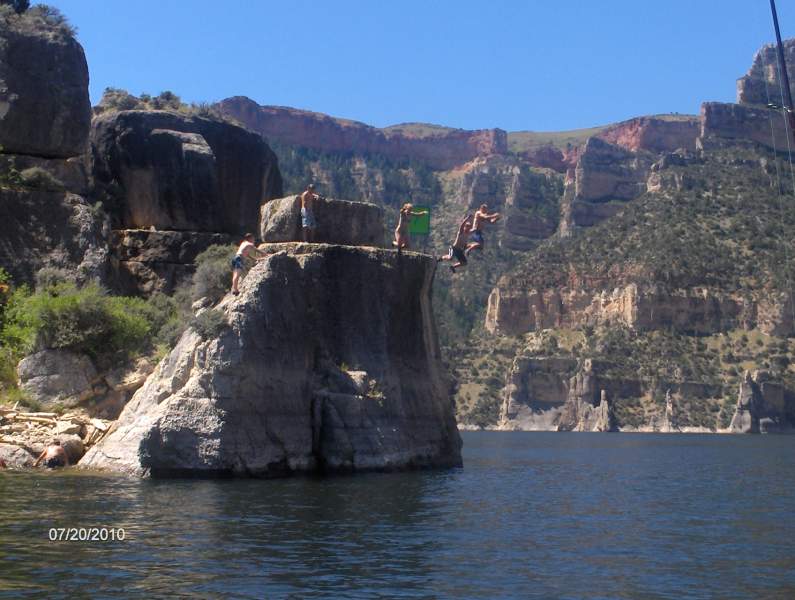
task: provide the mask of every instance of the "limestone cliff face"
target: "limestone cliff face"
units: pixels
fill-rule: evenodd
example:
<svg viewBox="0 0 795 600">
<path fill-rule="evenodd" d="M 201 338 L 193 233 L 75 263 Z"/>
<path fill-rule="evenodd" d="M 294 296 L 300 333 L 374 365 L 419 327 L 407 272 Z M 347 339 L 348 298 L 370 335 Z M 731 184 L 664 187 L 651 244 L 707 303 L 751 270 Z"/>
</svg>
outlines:
<svg viewBox="0 0 795 600">
<path fill-rule="evenodd" d="M 753 104 L 765 106 L 770 102 L 781 103 L 777 50 L 774 44 L 766 44 L 755 55 L 750 69 L 745 75 L 737 80 L 737 102 L 743 104 Z M 786 65 L 791 87 L 795 81 L 795 39 L 788 39 L 783 42 Z M 795 87 L 793 87 L 793 94 L 795 94 Z"/>
<path fill-rule="evenodd" d="M 791 312 L 786 310 L 789 305 L 784 299 L 773 296 L 760 295 L 758 299 L 701 288 L 667 290 L 659 286 L 632 283 L 613 288 L 596 284 L 544 290 L 528 289 L 519 281 L 503 277 L 489 296 L 485 325 L 489 332 L 510 335 L 549 328 L 606 325 L 623 325 L 641 331 L 669 328 L 692 334 L 710 334 L 735 328 L 753 329 L 758 328 L 769 335 L 787 335 L 793 332 Z"/>
<path fill-rule="evenodd" d="M 695 150 L 697 139 L 699 135 L 699 120 L 694 117 L 641 117 L 622 122 L 608 127 L 597 135 L 599 139 L 633 152 L 644 151 L 659 153 L 673 152 L 680 149 L 689 150 Z"/>
<path fill-rule="evenodd" d="M 441 365 L 430 298 L 435 265 L 431 257 L 360 247 L 294 244 L 270 244 L 270 257 L 254 266 L 243 283 L 240 297 L 227 297 L 219 307 L 226 323 L 221 332 L 205 340 L 190 329 L 123 411 L 116 430 L 85 456 L 80 466 L 162 476 L 177 474 L 271 476 L 297 472 L 384 469 L 459 465 L 461 444 Z"/>
<path fill-rule="evenodd" d="M 269 139 L 290 144 L 323 150 L 378 154 L 391 158 L 410 158 L 426 163 L 434 168 L 447 169 L 468 162 L 476 157 L 507 153 L 507 133 L 498 129 L 470 131 L 451 129 L 442 129 L 429 136 L 412 136 L 399 130 L 381 130 L 358 122 L 333 118 L 326 115 L 284 107 L 262 106 L 245 97 L 238 96 L 221 101 L 217 106 L 223 114 L 228 115 Z"/>
<path fill-rule="evenodd" d="M 728 141 L 752 141 L 770 148 L 775 146 L 780 151 L 787 147 L 787 135 L 792 145 L 791 131 L 780 110 L 770 110 L 766 107 L 770 102 L 779 106 L 782 102 L 781 97 L 777 51 L 775 45 L 769 44 L 764 46 L 755 54 L 751 68 L 745 75 L 737 80 L 737 104 L 706 102 L 701 107 L 701 139 L 706 145 Z M 795 39 L 788 39 L 783 42 L 785 56 L 791 86 L 795 81 Z"/>
<path fill-rule="evenodd" d="M 751 106 L 713 102 L 706 102 L 701 107 L 701 136 L 699 140 L 700 146 L 708 148 L 712 145 L 718 144 L 752 142 L 781 151 L 787 148 L 787 136 L 791 137 L 789 144 L 793 143 L 791 131 L 788 125 L 783 119 L 780 110 L 771 110 L 763 106 Z"/>
<path fill-rule="evenodd" d="M 795 394 L 777 382 L 773 381 L 767 371 L 755 371 L 751 373 L 746 371 L 739 388 L 736 408 L 729 427 L 729 433 L 777 433 L 790 432 L 795 429 Z"/>
<path fill-rule="evenodd" d="M 587 360 L 580 364 L 575 359 L 563 358 L 516 357 L 505 389 L 498 428 L 505 430 L 586 431 L 601 432 L 616 430 L 616 426 L 609 400 L 609 394 L 634 394 L 639 391 L 636 383 L 606 379 L 599 375 L 600 365 L 594 365 L 593 361 Z"/>
<path fill-rule="evenodd" d="M 561 216 L 559 231 L 562 236 L 568 236 L 580 228 L 593 226 L 613 216 L 622 208 L 623 204 L 636 198 L 647 191 L 646 181 L 653 161 L 653 155 L 642 151 L 638 153 L 605 141 L 599 137 L 591 137 L 580 152 L 575 168 L 567 173 L 564 192 L 561 201 Z"/>
<path fill-rule="evenodd" d="M 679 422 L 676 401 L 699 402 L 720 400 L 726 392 L 721 386 L 689 381 L 676 382 L 617 376 L 611 373 L 612 364 L 602 360 L 535 356 L 518 356 L 514 361 L 503 392 L 498 430 L 586 431 L 614 431 L 619 430 L 656 432 L 697 431 L 719 431 L 718 420 L 710 427 L 692 427 Z M 769 427 L 770 432 L 785 430 L 795 409 L 795 397 L 781 387 L 771 383 L 768 392 L 773 408 L 765 409 L 768 418 L 774 415 Z M 651 402 L 651 408 L 643 415 L 639 426 L 620 424 L 615 414 L 617 407 L 640 398 L 650 398 L 663 393 L 666 401 L 661 407 Z M 741 386 L 741 398 L 732 428 L 737 432 L 751 432 L 751 416 L 742 417 L 747 413 L 751 391 L 744 392 Z"/>
<path fill-rule="evenodd" d="M 31 9 L 30 14 L 16 15 L 5 12 L 0 19 L 0 182 L 0 266 L 10 273 L 16 283 L 31 283 L 36 272 L 43 267 L 55 267 L 72 272 L 79 281 L 104 278 L 107 267 L 107 224 L 101 211 L 95 211 L 88 197 L 88 178 L 85 160 L 80 155 L 85 152 L 90 122 L 90 108 L 88 92 L 88 72 L 82 47 L 63 26 L 37 20 L 37 9 Z"/>
<path fill-rule="evenodd" d="M 177 283 L 192 273 L 194 258 L 211 244 L 227 243 L 256 228 L 261 203 L 282 194 L 281 179 L 275 155 L 259 136 L 232 124 L 200 117 L 190 117 L 172 112 L 136 110 L 104 113 L 95 119 L 91 131 L 92 169 L 95 195 L 100 198 L 111 218 L 114 233 L 111 239 L 113 278 L 116 288 L 123 293 L 146 294 L 156 291 L 171 292 Z"/>
<path fill-rule="evenodd" d="M 494 156 L 475 160 L 447 176 L 447 195 L 458 198 L 458 204 L 465 210 L 473 212 L 482 204 L 487 204 L 490 210 L 500 211 L 503 217 L 498 223 L 500 244 L 512 250 L 527 250 L 539 241 L 553 235 L 557 227 L 559 210 L 558 199 L 562 190 L 561 177 L 554 173 L 534 170 L 514 158 Z"/>
</svg>

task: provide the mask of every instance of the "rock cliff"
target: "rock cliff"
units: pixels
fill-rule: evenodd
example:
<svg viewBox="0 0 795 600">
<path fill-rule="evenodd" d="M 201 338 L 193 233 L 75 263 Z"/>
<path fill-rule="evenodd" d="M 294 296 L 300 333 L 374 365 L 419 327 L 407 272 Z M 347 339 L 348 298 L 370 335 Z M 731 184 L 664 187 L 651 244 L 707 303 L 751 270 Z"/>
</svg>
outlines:
<svg viewBox="0 0 795 600">
<path fill-rule="evenodd" d="M 88 69 L 83 49 L 67 27 L 44 17 L 41 9 L 33 8 L 29 14 L 17 15 L 4 12 L 0 19 L 0 152 L 52 158 L 67 158 L 83 153 L 86 145 L 91 113 L 88 91 Z"/>
<path fill-rule="evenodd" d="M 752 104 L 765 106 L 770 102 L 781 105 L 781 98 L 777 50 L 775 44 L 767 44 L 757 51 L 753 59 L 752 65 L 746 74 L 737 80 L 737 102 L 741 104 Z M 791 87 L 795 82 L 795 39 L 788 39 L 783 42 L 787 70 Z M 795 94 L 795 87 L 792 88 L 793 94 Z"/>
<path fill-rule="evenodd" d="M 262 106 L 245 97 L 238 96 L 221 101 L 217 106 L 221 112 L 271 140 L 320 150 L 375 154 L 390 158 L 408 158 L 424 162 L 436 169 L 448 169 L 467 162 L 479 156 L 507 153 L 507 133 L 499 129 L 471 131 L 435 127 L 431 135 L 413 135 L 399 128 L 381 130 L 358 122 L 333 118 L 326 115 L 284 107 Z"/>
<path fill-rule="evenodd" d="M 461 465 L 460 442 L 439 354 L 430 297 L 435 265 L 429 257 L 362 247 L 295 244 L 265 245 L 270 255 L 248 273 L 239 297 L 227 297 L 217 309 L 224 315 L 224 328 L 206 340 L 190 329 L 124 410 L 115 430 L 85 456 L 80 466 L 162 476 L 179 474 L 212 475 L 272 476 L 298 472 L 384 469 Z"/>
<path fill-rule="evenodd" d="M 754 371 L 753 373 L 746 371 L 739 388 L 736 408 L 729 427 L 730 433 L 783 433 L 795 430 L 795 392 L 789 390 L 771 378 L 770 374 L 764 371 Z"/>
<path fill-rule="evenodd" d="M 609 126 L 595 136 L 602 140 L 633 152 L 644 151 L 656 153 L 662 153 L 673 152 L 681 149 L 688 150 L 695 150 L 697 139 L 699 135 L 699 119 L 694 116 L 677 116 L 670 115 L 662 117 L 639 117 Z"/>
<path fill-rule="evenodd" d="M 126 293 L 146 294 L 156 291 L 169 292 L 192 271 L 195 257 L 211 244 L 231 242 L 247 231 L 255 230 L 261 203 L 282 195 L 282 183 L 275 155 L 259 136 L 231 123 L 168 111 L 106 111 L 94 119 L 91 133 L 92 169 L 95 196 L 101 199 L 111 219 L 114 231 L 111 240 L 114 287 Z"/>
<path fill-rule="evenodd" d="M 107 265 L 107 224 L 101 211 L 96 211 L 87 196 L 88 178 L 84 156 L 89 131 L 90 109 L 88 93 L 88 72 L 82 47 L 74 38 L 69 28 L 51 11 L 36 7 L 20 16 L 4 10 L 0 18 L 0 264 L 17 283 L 30 283 L 38 269 L 47 266 L 72 271 L 80 281 L 105 277 Z"/>
<path fill-rule="evenodd" d="M 257 221 L 260 206 L 263 201 L 283 195 L 275 156 L 260 137 L 234 125 L 201 117 L 191 117 L 167 111 L 122 111 L 101 114 L 93 123 L 91 137 L 93 165 L 92 170 L 98 191 L 105 192 L 104 203 L 111 217 L 114 229 L 154 228 L 161 230 L 179 230 L 239 234 Z"/>
</svg>

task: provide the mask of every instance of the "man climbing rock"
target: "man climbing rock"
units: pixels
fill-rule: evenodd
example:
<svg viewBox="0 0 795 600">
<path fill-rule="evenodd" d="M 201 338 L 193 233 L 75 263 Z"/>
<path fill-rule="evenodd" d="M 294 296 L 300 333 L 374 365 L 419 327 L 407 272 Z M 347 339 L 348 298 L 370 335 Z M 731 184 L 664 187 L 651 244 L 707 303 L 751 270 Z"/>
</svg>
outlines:
<svg viewBox="0 0 795 600">
<path fill-rule="evenodd" d="M 467 258 L 465 252 L 466 240 L 472 226 L 472 215 L 467 214 L 460 223 L 454 242 L 449 248 L 448 255 L 438 258 L 437 261 L 451 261 L 456 260 L 455 264 L 450 265 L 450 270 L 455 274 L 456 268 L 466 266 L 467 262 Z"/>
<path fill-rule="evenodd" d="M 314 184 L 310 183 L 300 197 L 301 203 L 301 210 L 302 232 L 304 242 L 312 242 L 314 239 L 316 224 L 313 209 L 314 201 L 319 200 L 320 196 L 314 192 Z"/>
<path fill-rule="evenodd" d="M 239 294 L 239 282 L 244 266 L 244 258 L 250 258 L 258 261 L 263 260 L 266 256 L 254 244 L 255 239 L 253 233 L 246 233 L 238 248 L 237 252 L 231 263 L 233 272 L 232 283 L 232 292 L 235 296 Z M 252 256 L 256 254 L 260 254 L 260 256 Z"/>
<path fill-rule="evenodd" d="M 483 235 L 483 228 L 486 222 L 494 224 L 500 217 L 500 213 L 489 214 L 487 204 L 482 204 L 475 213 L 471 229 L 470 238 L 472 240 L 467 246 L 465 253 L 468 256 L 474 249 L 482 250 L 485 242 Z"/>
<path fill-rule="evenodd" d="M 69 466 L 69 459 L 65 450 L 61 445 L 60 440 L 54 439 L 51 443 L 40 455 L 33 464 L 33 467 L 37 467 L 43 461 L 43 466 L 47 468 L 53 468 Z"/>
</svg>

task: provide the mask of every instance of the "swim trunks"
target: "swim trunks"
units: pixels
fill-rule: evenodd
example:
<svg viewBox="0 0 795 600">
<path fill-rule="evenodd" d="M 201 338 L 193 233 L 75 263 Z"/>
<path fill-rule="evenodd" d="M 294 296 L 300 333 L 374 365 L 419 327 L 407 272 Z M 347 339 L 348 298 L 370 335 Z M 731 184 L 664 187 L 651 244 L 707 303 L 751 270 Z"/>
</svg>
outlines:
<svg viewBox="0 0 795 600">
<path fill-rule="evenodd" d="M 485 241 L 481 230 L 473 230 L 470 234 L 470 239 L 474 242 L 482 246 L 484 245 Z"/>
<path fill-rule="evenodd" d="M 457 259 L 462 265 L 467 263 L 467 259 L 465 254 L 463 250 L 459 248 L 456 248 L 450 245 L 449 250 L 449 256 Z"/>
<path fill-rule="evenodd" d="M 313 214 L 311 210 L 307 210 L 306 208 L 302 208 L 301 210 L 302 228 L 316 228 L 316 222 Z"/>
<path fill-rule="evenodd" d="M 236 255 L 231 261 L 231 265 L 233 270 L 243 270 L 244 266 L 243 265 L 243 257 L 240 255 Z"/>
</svg>

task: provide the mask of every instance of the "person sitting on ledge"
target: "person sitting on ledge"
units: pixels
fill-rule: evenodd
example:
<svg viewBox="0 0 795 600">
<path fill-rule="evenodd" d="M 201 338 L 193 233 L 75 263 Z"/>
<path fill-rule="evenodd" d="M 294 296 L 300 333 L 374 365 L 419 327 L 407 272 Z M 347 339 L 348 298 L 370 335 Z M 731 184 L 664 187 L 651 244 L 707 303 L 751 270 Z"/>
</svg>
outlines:
<svg viewBox="0 0 795 600">
<path fill-rule="evenodd" d="M 397 247 L 398 253 L 404 248 L 408 248 L 409 241 L 408 230 L 409 223 L 412 216 L 420 216 L 428 214 L 428 210 L 420 211 L 414 211 L 412 203 L 405 203 L 401 208 L 399 212 L 399 218 L 395 233 L 395 239 L 392 244 Z"/>
<path fill-rule="evenodd" d="M 233 272 L 232 281 L 232 292 L 235 296 L 239 294 L 239 283 L 240 277 L 244 268 L 244 258 L 252 258 L 257 261 L 262 260 L 266 257 L 254 244 L 255 239 L 253 233 L 246 233 L 239 247 L 235 256 L 231 262 Z M 252 256 L 252 253 L 262 255 L 258 257 Z"/>
<path fill-rule="evenodd" d="M 499 213 L 489 214 L 487 204 L 482 204 L 476 212 L 474 218 L 471 229 L 470 237 L 473 241 L 467 245 L 465 252 L 467 256 L 475 249 L 482 250 L 485 242 L 482 229 L 485 222 L 494 223 L 501 217 Z"/>
<path fill-rule="evenodd" d="M 51 443 L 40 455 L 33 464 L 33 467 L 37 467 L 43 460 L 44 462 L 43 466 L 47 468 L 53 468 L 70 466 L 68 456 L 65 450 L 61 445 L 60 441 L 56 439 L 51 442 Z"/>
<path fill-rule="evenodd" d="M 461 222 L 459 226 L 457 234 L 453 243 L 450 247 L 448 255 L 438 258 L 437 261 L 451 261 L 455 259 L 457 262 L 450 266 L 450 270 L 455 274 L 456 268 L 466 266 L 467 262 L 467 258 L 465 254 L 466 241 L 472 226 L 472 214 L 467 214 Z"/>
<path fill-rule="evenodd" d="M 313 209 L 313 202 L 322 198 L 314 192 L 314 184 L 310 183 L 300 197 L 301 203 L 302 236 L 304 242 L 312 242 L 315 236 L 316 224 Z"/>
</svg>

